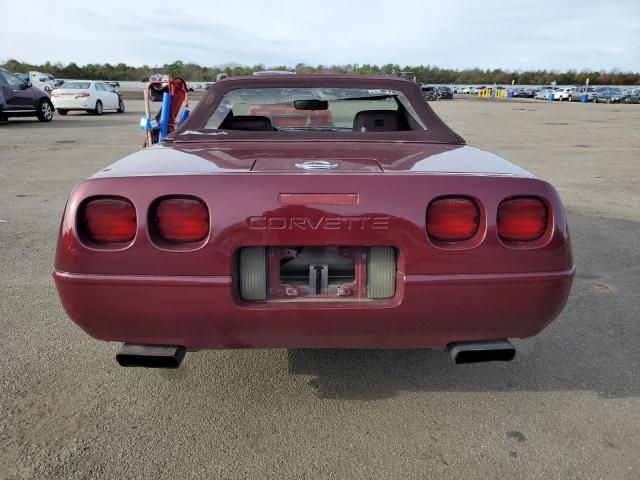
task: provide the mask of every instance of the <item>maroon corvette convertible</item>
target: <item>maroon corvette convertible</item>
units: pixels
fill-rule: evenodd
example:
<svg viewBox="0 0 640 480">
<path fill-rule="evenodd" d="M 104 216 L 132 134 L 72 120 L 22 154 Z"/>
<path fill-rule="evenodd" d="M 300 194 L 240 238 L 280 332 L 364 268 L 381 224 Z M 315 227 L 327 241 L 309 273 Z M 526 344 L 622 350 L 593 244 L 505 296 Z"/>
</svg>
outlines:
<svg viewBox="0 0 640 480">
<path fill-rule="evenodd" d="M 566 217 L 560 198 L 552 186 L 502 158 L 469 146 L 432 112 L 414 83 L 392 78 L 318 75 L 271 76 L 229 78 L 216 83 L 189 117 L 164 143 L 135 153 L 109 166 L 75 188 L 64 211 L 53 274 L 65 311 L 84 331 L 101 340 L 125 342 L 116 357 L 122 366 L 178 367 L 187 350 L 234 348 L 386 348 L 447 347 L 457 363 L 512 359 L 515 352 L 507 338 L 535 336 L 562 311 L 570 290 L 574 269 Z"/>
</svg>

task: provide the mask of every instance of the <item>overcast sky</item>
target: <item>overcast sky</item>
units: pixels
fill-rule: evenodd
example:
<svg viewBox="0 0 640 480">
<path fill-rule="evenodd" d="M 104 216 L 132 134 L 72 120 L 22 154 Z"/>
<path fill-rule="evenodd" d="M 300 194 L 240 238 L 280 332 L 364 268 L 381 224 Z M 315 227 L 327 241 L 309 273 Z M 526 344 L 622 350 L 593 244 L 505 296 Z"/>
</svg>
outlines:
<svg viewBox="0 0 640 480">
<path fill-rule="evenodd" d="M 537 0 L 521 6 L 520 2 L 450 0 L 397 0 L 357 2 L 346 0 L 287 1 L 269 0 L 182 1 L 150 0 L 144 2 L 109 0 L 18 1 L 0 0 L 0 61 L 12 58 L 31 63 L 50 61 L 85 63 L 121 62 L 133 65 L 152 65 L 179 60 L 211 66 L 232 62 L 250 65 L 260 63 L 269 65 L 372 63 L 425 64 L 454 68 L 557 69 L 614 69 L 640 71 L 640 0 L 585 0 L 577 1 Z"/>
</svg>

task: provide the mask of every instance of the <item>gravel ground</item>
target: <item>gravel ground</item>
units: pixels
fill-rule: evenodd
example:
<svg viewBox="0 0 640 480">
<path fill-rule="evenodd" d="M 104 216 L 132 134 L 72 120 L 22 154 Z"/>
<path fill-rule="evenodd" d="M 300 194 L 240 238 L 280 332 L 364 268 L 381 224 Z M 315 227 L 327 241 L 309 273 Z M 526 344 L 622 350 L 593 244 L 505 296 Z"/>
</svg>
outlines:
<svg viewBox="0 0 640 480">
<path fill-rule="evenodd" d="M 557 186 L 569 213 L 578 273 L 566 310 L 551 326 L 536 338 L 515 342 L 519 352 L 514 363 L 453 366 L 444 352 L 414 350 L 392 351 L 300 351 L 296 350 L 216 351 L 189 354 L 179 371 L 118 369 L 113 357 L 118 345 L 93 341 L 69 320 L 60 307 L 50 275 L 58 225 L 67 195 L 74 184 L 142 145 L 142 135 L 136 126 L 143 102 L 127 101 L 128 113 L 93 116 L 72 113 L 47 125 L 25 119 L 0 124 L 0 348 L 0 478 L 50 479 L 61 478 L 384 478 L 580 478 L 640 479 L 640 285 L 640 187 L 640 108 L 635 105 L 594 105 L 460 99 L 433 103 L 435 110 L 473 145 L 501 154 Z"/>
</svg>

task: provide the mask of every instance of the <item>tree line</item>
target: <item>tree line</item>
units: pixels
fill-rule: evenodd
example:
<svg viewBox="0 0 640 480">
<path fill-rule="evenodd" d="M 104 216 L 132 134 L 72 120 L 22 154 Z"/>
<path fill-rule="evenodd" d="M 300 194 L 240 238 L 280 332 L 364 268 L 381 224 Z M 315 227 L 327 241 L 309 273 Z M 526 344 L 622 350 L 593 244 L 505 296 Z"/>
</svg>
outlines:
<svg viewBox="0 0 640 480">
<path fill-rule="evenodd" d="M 209 67 L 180 61 L 158 66 L 131 66 L 123 63 L 113 64 L 108 63 L 79 65 L 73 62 L 67 64 L 47 62 L 39 65 L 25 63 L 11 58 L 1 66 L 11 72 L 25 72 L 33 70 L 51 74 L 58 78 L 66 78 L 127 81 L 140 81 L 144 78 L 159 73 L 183 78 L 187 81 L 200 82 L 215 81 L 218 74 L 224 73 L 230 76 L 249 75 L 256 71 L 273 70 L 287 70 L 299 73 L 340 73 L 396 75 L 422 83 L 445 84 L 510 84 L 514 82 L 519 85 L 544 85 L 556 81 L 559 85 L 584 84 L 588 78 L 591 84 L 602 85 L 640 85 L 640 72 L 569 70 L 565 71 L 545 70 L 509 71 L 501 69 L 448 69 L 430 65 L 406 66 L 395 64 L 387 64 L 380 66 L 371 64 L 323 65 L 313 66 L 301 63 L 292 67 L 283 65 L 271 67 L 261 64 L 251 66 L 235 65 Z"/>
</svg>

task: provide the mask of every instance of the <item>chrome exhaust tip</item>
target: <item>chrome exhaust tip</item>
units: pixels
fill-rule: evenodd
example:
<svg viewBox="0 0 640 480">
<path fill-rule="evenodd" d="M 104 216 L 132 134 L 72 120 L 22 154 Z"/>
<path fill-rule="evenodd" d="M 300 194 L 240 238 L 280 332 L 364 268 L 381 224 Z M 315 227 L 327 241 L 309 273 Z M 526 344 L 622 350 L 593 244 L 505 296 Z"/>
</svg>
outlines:
<svg viewBox="0 0 640 480">
<path fill-rule="evenodd" d="M 137 345 L 124 343 L 116 355 L 116 360 L 120 366 L 129 367 L 163 368 L 174 369 L 179 367 L 186 353 L 186 348 L 179 346 L 147 345 Z"/>
<path fill-rule="evenodd" d="M 462 342 L 450 343 L 447 348 L 452 359 L 456 364 L 462 364 L 486 362 L 499 361 L 510 361 L 514 359 L 516 354 L 514 346 L 507 340 L 482 341 Z"/>
</svg>

